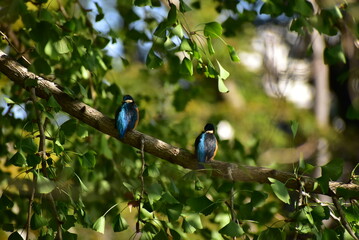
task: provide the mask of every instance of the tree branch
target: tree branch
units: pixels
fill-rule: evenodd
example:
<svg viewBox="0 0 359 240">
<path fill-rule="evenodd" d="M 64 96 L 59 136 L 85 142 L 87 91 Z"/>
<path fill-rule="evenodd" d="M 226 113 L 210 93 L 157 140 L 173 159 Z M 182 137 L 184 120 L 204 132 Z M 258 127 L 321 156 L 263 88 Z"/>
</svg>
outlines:
<svg viewBox="0 0 359 240">
<path fill-rule="evenodd" d="M 25 88 L 25 82 L 29 79 L 36 79 L 38 84 L 36 87 L 36 95 L 47 100 L 52 95 L 61 106 L 63 111 L 101 132 L 118 139 L 118 134 L 115 128 L 114 120 L 108 117 L 97 110 L 82 102 L 72 98 L 61 90 L 61 87 L 55 83 L 44 79 L 27 70 L 27 69 L 6 55 L 4 52 L 0 51 L 0 72 L 4 73 L 7 77 L 15 83 Z M 316 179 L 305 176 L 303 176 L 298 179 L 295 174 L 262 167 L 244 166 L 238 166 L 237 164 L 213 160 L 205 166 L 212 171 L 212 175 L 232 181 L 250 182 L 265 183 L 270 184 L 268 177 L 274 178 L 286 184 L 287 187 L 293 189 L 299 189 L 301 183 L 306 192 L 325 194 L 331 196 L 342 196 L 335 193 L 338 187 L 359 193 L 359 185 L 355 184 L 346 184 L 339 182 L 329 182 L 329 193 L 323 193 L 320 187 L 314 188 Z M 165 142 L 135 130 L 128 132 L 122 142 L 141 150 L 141 139 L 144 138 L 145 152 L 174 164 L 190 169 L 198 169 L 197 161 L 194 154 L 186 150 L 171 145 Z M 231 177 L 228 173 L 228 169 L 231 169 Z"/>
</svg>

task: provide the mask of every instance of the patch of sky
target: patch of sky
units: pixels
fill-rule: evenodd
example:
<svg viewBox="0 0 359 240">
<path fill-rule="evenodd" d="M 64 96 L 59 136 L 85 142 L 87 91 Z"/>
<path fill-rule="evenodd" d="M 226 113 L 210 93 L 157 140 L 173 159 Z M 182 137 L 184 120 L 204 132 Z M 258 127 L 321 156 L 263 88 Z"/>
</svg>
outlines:
<svg viewBox="0 0 359 240">
<path fill-rule="evenodd" d="M 1 115 L 5 115 L 8 111 L 15 119 L 19 119 L 24 120 L 27 116 L 27 114 L 25 110 L 25 105 L 24 103 L 19 105 L 17 104 L 13 105 L 11 108 L 10 107 L 6 102 L 4 98 L 9 96 L 1 95 L 0 96 L 0 108 L 2 108 L 4 109 L 1 114 Z M 9 110 L 10 108 L 10 112 L 9 111 Z"/>
</svg>

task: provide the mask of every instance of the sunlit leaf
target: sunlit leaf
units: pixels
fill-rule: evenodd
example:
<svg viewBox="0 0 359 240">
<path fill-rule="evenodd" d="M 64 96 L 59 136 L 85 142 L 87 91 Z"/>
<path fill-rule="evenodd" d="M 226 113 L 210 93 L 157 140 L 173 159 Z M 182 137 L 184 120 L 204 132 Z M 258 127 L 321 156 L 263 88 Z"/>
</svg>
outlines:
<svg viewBox="0 0 359 240">
<path fill-rule="evenodd" d="M 195 228 L 184 219 L 182 223 L 182 229 L 183 229 L 185 233 L 192 233 L 196 231 L 196 228 Z"/>
<path fill-rule="evenodd" d="M 55 182 L 54 182 L 49 179 L 45 177 L 40 174 L 37 174 L 37 188 L 38 192 L 43 194 L 47 194 L 53 191 L 54 190 L 56 186 Z"/>
<path fill-rule="evenodd" d="M 73 50 L 71 45 L 66 38 L 64 38 L 58 41 L 54 42 L 54 47 L 59 54 L 63 54 L 68 53 L 73 51 L 71 50 Z"/>
<path fill-rule="evenodd" d="M 204 35 L 207 37 L 216 38 L 220 37 L 222 34 L 222 25 L 217 22 L 208 22 L 210 23 L 206 23 L 203 32 L 204 30 Z"/>
<path fill-rule="evenodd" d="M 217 63 L 219 68 L 219 77 L 224 80 L 225 80 L 229 77 L 230 73 L 224 69 L 218 60 L 217 59 Z"/>
<path fill-rule="evenodd" d="M 176 27 L 175 26 L 172 30 L 172 33 L 176 36 L 180 37 L 178 38 L 183 38 L 184 34 L 183 35 L 183 30 L 181 24 L 177 24 Z"/>
<path fill-rule="evenodd" d="M 186 217 L 187 222 L 192 226 L 197 229 L 201 229 L 203 228 L 200 216 L 199 214 L 191 214 Z"/>
<path fill-rule="evenodd" d="M 15 102 L 9 98 L 5 97 L 3 97 L 3 98 L 7 104 L 15 104 Z"/>
<path fill-rule="evenodd" d="M 208 50 L 211 56 L 212 55 L 215 53 L 214 47 L 213 49 L 212 41 L 210 36 L 208 36 L 207 39 L 207 44 Z"/>
<path fill-rule="evenodd" d="M 219 230 L 219 233 L 226 235 L 230 237 L 238 237 L 243 235 L 244 233 L 244 232 L 240 225 L 234 222 L 235 221 L 230 221 L 229 223 Z"/>
<path fill-rule="evenodd" d="M 223 93 L 228 93 L 229 91 L 229 90 L 225 85 L 222 78 L 218 78 L 218 90 Z"/>
<path fill-rule="evenodd" d="M 289 204 L 290 202 L 290 197 L 287 189 L 283 183 L 273 178 L 268 178 L 268 180 L 272 183 L 271 186 L 272 189 L 275 194 L 279 199 L 285 203 Z"/>
<path fill-rule="evenodd" d="M 172 222 L 177 220 L 181 214 L 182 213 L 183 205 L 181 204 L 169 204 L 171 205 L 167 205 L 166 209 L 166 213 L 168 217 L 169 221 L 171 221 Z"/>
<path fill-rule="evenodd" d="M 183 74 L 188 75 L 193 75 L 193 65 L 191 60 L 185 57 L 182 61 L 180 68 L 180 72 Z"/>
<path fill-rule="evenodd" d="M 230 55 L 231 60 L 235 62 L 239 62 L 240 60 L 233 46 L 229 45 L 227 45 L 227 48 Z"/>
<path fill-rule="evenodd" d="M 180 0 L 180 12 L 184 13 L 188 11 L 189 11 L 193 10 L 186 4 L 184 0 Z"/>
<path fill-rule="evenodd" d="M 97 219 L 93 225 L 92 229 L 93 228 L 96 231 L 101 233 L 104 234 L 105 230 L 105 218 L 106 217 L 102 216 L 101 217 Z"/>
<path fill-rule="evenodd" d="M 291 129 L 293 137 L 294 139 L 296 136 L 299 124 L 298 121 L 294 121 L 296 120 L 290 122 L 291 124 Z"/>
</svg>

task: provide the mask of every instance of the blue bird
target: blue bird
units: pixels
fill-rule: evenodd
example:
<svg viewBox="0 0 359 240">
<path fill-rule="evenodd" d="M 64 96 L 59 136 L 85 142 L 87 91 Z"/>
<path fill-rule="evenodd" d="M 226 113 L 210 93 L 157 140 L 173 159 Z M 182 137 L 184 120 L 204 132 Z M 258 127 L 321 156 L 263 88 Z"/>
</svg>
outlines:
<svg viewBox="0 0 359 240">
<path fill-rule="evenodd" d="M 129 95 L 125 95 L 123 98 L 122 105 L 117 109 L 115 117 L 115 126 L 119 133 L 120 140 L 121 139 L 123 139 L 127 131 L 134 129 L 137 125 L 139 120 L 139 111 L 137 106 L 135 103 L 133 98 Z"/>
<path fill-rule="evenodd" d="M 210 123 L 207 123 L 204 128 L 204 131 L 196 138 L 195 143 L 195 151 L 197 159 L 199 162 L 204 163 L 208 161 L 213 160 L 217 152 L 218 148 L 217 140 L 214 134 L 215 128 L 214 130 L 214 125 Z"/>
</svg>

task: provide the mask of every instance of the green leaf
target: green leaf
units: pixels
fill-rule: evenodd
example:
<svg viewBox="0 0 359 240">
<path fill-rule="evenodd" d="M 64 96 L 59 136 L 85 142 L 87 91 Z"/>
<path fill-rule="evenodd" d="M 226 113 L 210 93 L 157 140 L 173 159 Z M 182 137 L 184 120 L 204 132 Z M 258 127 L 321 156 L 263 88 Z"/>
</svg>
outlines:
<svg viewBox="0 0 359 240">
<path fill-rule="evenodd" d="M 160 172 L 157 167 L 156 164 L 151 164 L 144 170 L 146 171 L 148 176 L 154 178 L 156 178 L 160 176 Z"/>
<path fill-rule="evenodd" d="M 146 66 L 150 69 L 154 69 L 159 67 L 163 65 L 163 60 L 154 53 L 153 49 L 151 49 L 148 54 L 146 60 Z"/>
<path fill-rule="evenodd" d="M 214 47 L 213 49 L 212 41 L 210 36 L 208 36 L 207 39 L 207 44 L 208 50 L 211 56 L 212 55 L 215 53 Z"/>
<path fill-rule="evenodd" d="M 299 124 L 298 121 L 294 120 L 295 121 L 290 121 L 292 134 L 293 134 L 293 140 L 296 136 Z"/>
<path fill-rule="evenodd" d="M 59 156 L 64 150 L 64 148 L 60 142 L 61 141 L 57 140 L 55 142 L 54 140 L 53 149 L 55 154 Z"/>
<path fill-rule="evenodd" d="M 39 155 L 35 154 L 28 154 L 27 157 L 26 162 L 27 160 L 28 166 L 33 167 L 37 165 L 41 162 L 41 157 Z"/>
<path fill-rule="evenodd" d="M 285 240 L 285 234 L 282 233 L 279 228 L 267 228 L 266 230 L 261 232 L 258 238 L 258 240 L 269 240 L 273 239 L 280 240 Z"/>
<path fill-rule="evenodd" d="M 330 162 L 320 168 L 322 168 L 322 176 L 324 176 L 328 178 L 333 181 L 338 179 L 342 174 L 343 167 L 344 165 L 344 161 L 341 159 L 337 158 L 330 161 Z"/>
<path fill-rule="evenodd" d="M 324 53 L 324 60 L 325 64 L 331 65 L 339 63 L 346 63 L 346 60 L 345 55 L 342 48 L 341 43 L 338 44 L 334 46 L 329 46 L 325 48 Z"/>
<path fill-rule="evenodd" d="M 154 236 L 153 240 L 168 240 L 167 234 L 162 230 L 164 229 L 162 229 Z"/>
<path fill-rule="evenodd" d="M 51 67 L 47 61 L 45 59 L 41 58 L 36 58 L 32 65 L 33 65 L 34 68 L 36 73 L 40 74 L 41 73 L 47 75 L 51 73 L 52 72 Z M 28 85 L 27 81 L 26 82 Z"/>
<path fill-rule="evenodd" d="M 170 9 L 168 13 L 167 20 L 167 24 L 171 26 L 175 24 L 177 20 L 177 10 L 175 5 L 171 3 L 170 5 Z"/>
<path fill-rule="evenodd" d="M 196 231 L 196 228 L 195 228 L 184 219 L 183 220 L 182 225 L 182 229 L 183 229 L 185 233 L 192 233 Z"/>
<path fill-rule="evenodd" d="M 47 102 L 47 106 L 54 108 L 54 111 L 57 112 L 60 110 L 61 110 L 61 106 L 60 106 L 55 98 L 51 95 Z"/>
<path fill-rule="evenodd" d="M 177 221 L 177 220 L 181 214 L 183 209 L 183 205 L 181 204 L 169 204 L 171 205 L 167 205 L 165 209 L 166 214 L 170 222 L 172 222 Z"/>
<path fill-rule="evenodd" d="M 336 194 L 339 196 L 343 197 L 345 199 L 355 199 L 359 198 L 359 193 L 358 191 L 354 191 L 339 187 L 336 190 Z"/>
<path fill-rule="evenodd" d="M 25 80 L 25 87 L 34 87 L 38 86 L 38 80 L 37 78 L 31 79 L 33 78 L 29 78 Z M 39 104 L 39 102 L 36 102 L 36 104 Z"/>
<path fill-rule="evenodd" d="M 200 216 L 199 214 L 191 214 L 186 217 L 187 222 L 192 226 L 197 229 L 201 229 L 203 228 Z"/>
<path fill-rule="evenodd" d="M 36 173 L 37 177 L 37 189 L 39 193 L 43 194 L 47 194 L 51 192 L 55 189 L 56 185 L 55 182 L 51 181 L 51 180 L 41 175 Z"/>
<path fill-rule="evenodd" d="M 217 63 L 219 67 L 219 77 L 223 79 L 224 80 L 226 80 L 230 75 L 230 73 L 223 68 L 218 60 L 217 59 Z"/>
<path fill-rule="evenodd" d="M 265 202 L 265 201 L 268 197 L 268 194 L 263 192 L 257 191 L 253 191 L 251 195 L 251 205 L 254 207 L 256 207 Z"/>
<path fill-rule="evenodd" d="M 79 176 L 75 173 L 75 175 L 77 178 L 80 184 L 82 190 L 86 192 L 88 191 L 88 188 L 87 187 L 83 182 Z"/>
<path fill-rule="evenodd" d="M 13 232 L 8 238 L 8 240 L 23 240 L 22 236 L 16 231 L 17 232 Z"/>
<path fill-rule="evenodd" d="M 135 0 L 134 3 L 134 5 L 139 6 L 150 6 L 152 5 L 151 0 Z"/>
<path fill-rule="evenodd" d="M 26 160 L 23 154 L 19 151 L 13 155 L 9 160 L 8 163 L 16 166 L 21 167 L 26 166 Z"/>
<path fill-rule="evenodd" d="M 182 61 L 180 68 L 180 73 L 181 73 L 185 75 L 191 75 L 192 77 L 193 73 L 193 66 L 192 61 L 185 57 Z"/>
<path fill-rule="evenodd" d="M 66 38 L 64 38 L 58 41 L 54 42 L 54 47 L 59 54 L 65 54 L 73 51 L 71 44 L 70 44 Z"/>
<path fill-rule="evenodd" d="M 222 78 L 219 77 L 218 80 L 218 90 L 223 93 L 228 93 L 229 91 L 229 90 L 225 85 Z"/>
<path fill-rule="evenodd" d="M 305 206 L 303 210 L 306 217 L 309 222 L 309 223 L 313 225 L 314 223 L 314 222 L 311 212 L 312 212 L 312 208 L 308 206 Z"/>
<path fill-rule="evenodd" d="M 176 204 L 180 202 L 176 199 L 176 198 L 172 196 L 170 192 L 164 192 L 161 198 L 161 201 L 165 202 L 169 204 Z"/>
<path fill-rule="evenodd" d="M 202 197 L 189 198 L 186 203 L 187 203 L 187 205 L 191 207 L 192 210 L 198 213 L 203 213 L 204 215 L 208 215 L 213 211 L 216 206 L 213 201 L 209 200 L 206 196 L 200 196 Z"/>
<path fill-rule="evenodd" d="M 3 193 L 0 199 L 0 209 L 11 208 L 12 208 L 14 204 L 12 200 L 10 199 Z"/>
<path fill-rule="evenodd" d="M 159 200 L 161 198 L 162 194 L 162 186 L 158 183 L 154 183 L 152 184 L 146 188 L 146 192 L 148 193 L 148 198 L 151 204 L 155 201 Z"/>
<path fill-rule="evenodd" d="M 312 4 L 308 1 L 304 0 L 294 0 L 294 2 L 293 11 L 294 11 L 302 15 L 302 16 L 309 17 L 312 15 L 313 15 L 313 8 Z"/>
<path fill-rule="evenodd" d="M 124 218 L 123 219 L 119 213 L 113 220 L 113 228 L 114 232 L 120 232 L 126 230 L 129 226 L 127 222 Z"/>
<path fill-rule="evenodd" d="M 239 237 L 243 235 L 244 233 L 244 232 L 240 225 L 236 223 L 233 221 L 229 222 L 229 223 L 219 230 L 219 233 L 230 237 Z"/>
<path fill-rule="evenodd" d="M 180 48 L 180 50 L 185 51 L 192 51 L 192 49 L 191 45 L 190 40 L 186 38 L 182 38 Z"/>
<path fill-rule="evenodd" d="M 97 219 L 93 225 L 92 229 L 93 228 L 96 231 L 101 233 L 104 234 L 105 230 L 105 218 L 106 217 L 102 216 L 101 217 Z"/>
<path fill-rule="evenodd" d="M 172 34 L 179 37 L 179 38 L 183 38 L 184 34 L 183 35 L 183 30 L 181 24 L 177 24 L 172 30 Z"/>
<path fill-rule="evenodd" d="M 195 181 L 195 190 L 199 191 L 203 189 L 204 187 L 203 183 L 201 182 L 199 178 L 196 178 Z"/>
<path fill-rule="evenodd" d="M 185 0 L 180 0 L 180 12 L 184 13 L 188 11 L 189 11 L 193 10 L 183 1 Z"/>
<path fill-rule="evenodd" d="M 204 30 L 204 35 L 207 37 L 216 38 L 220 37 L 222 34 L 222 25 L 217 22 L 208 22 L 210 23 L 206 23 L 203 32 Z"/>
<path fill-rule="evenodd" d="M 63 132 L 66 137 L 72 136 L 75 132 L 74 130 L 77 128 L 77 122 L 73 119 L 71 119 L 67 121 L 62 124 L 60 128 Z"/>
<path fill-rule="evenodd" d="M 34 142 L 32 139 L 33 138 L 26 138 L 22 140 L 21 146 L 21 150 L 26 153 L 33 154 L 37 152 L 38 147 Z"/>
<path fill-rule="evenodd" d="M 47 225 L 48 223 L 48 221 L 40 215 L 36 213 L 34 213 L 31 218 L 30 225 L 30 226 L 32 230 L 35 230 Z"/>
<path fill-rule="evenodd" d="M 96 164 L 96 156 L 95 158 L 96 153 L 93 151 L 90 151 L 86 152 L 86 153 L 82 155 L 82 159 L 81 166 L 85 168 L 94 168 Z"/>
<path fill-rule="evenodd" d="M 329 229 L 325 228 L 324 230 L 323 228 L 323 232 L 321 240 L 335 240 L 344 239 L 341 237 L 339 237 L 339 235 L 335 230 L 331 229 Z"/>
<path fill-rule="evenodd" d="M 320 188 L 321 188 L 323 193 L 326 194 L 324 193 L 328 193 L 329 187 L 329 179 L 330 181 L 329 177 L 322 175 L 321 177 L 317 178 L 318 184 L 319 182 Z"/>
<path fill-rule="evenodd" d="M 181 235 L 176 231 L 173 229 L 168 229 L 170 230 L 170 234 L 171 234 L 173 240 L 180 240 L 181 239 Z"/>
<path fill-rule="evenodd" d="M 3 98 L 7 104 L 15 104 L 15 102 L 9 98 L 5 97 L 3 97 Z"/>
<path fill-rule="evenodd" d="M 227 45 L 227 48 L 230 55 L 231 60 L 235 62 L 239 62 L 240 60 L 233 46 L 229 45 Z"/>
<path fill-rule="evenodd" d="M 279 199 L 285 203 L 290 204 L 290 197 L 287 189 L 283 183 L 273 178 L 268 178 L 268 180 L 272 183 L 271 186 L 272 189 L 275 194 Z"/>
<path fill-rule="evenodd" d="M 95 2 L 95 5 L 97 9 L 98 13 L 96 16 L 95 21 L 97 22 L 103 19 L 104 17 L 103 9 L 101 8 L 97 2 Z"/>
</svg>

